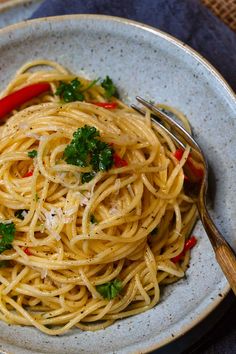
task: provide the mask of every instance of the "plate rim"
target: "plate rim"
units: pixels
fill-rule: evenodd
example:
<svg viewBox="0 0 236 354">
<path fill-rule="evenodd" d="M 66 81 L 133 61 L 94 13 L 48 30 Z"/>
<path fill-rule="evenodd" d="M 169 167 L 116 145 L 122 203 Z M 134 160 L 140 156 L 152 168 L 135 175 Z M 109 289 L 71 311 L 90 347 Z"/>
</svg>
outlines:
<svg viewBox="0 0 236 354">
<path fill-rule="evenodd" d="M 38 23 L 57 22 L 72 20 L 92 20 L 112 22 L 117 22 L 126 25 L 138 28 L 153 34 L 180 48 L 196 60 L 202 65 L 216 78 L 219 83 L 226 91 L 236 106 L 236 94 L 219 71 L 203 56 L 194 49 L 180 40 L 169 34 L 152 26 L 136 21 L 121 17 L 96 14 L 71 14 L 67 15 L 44 17 L 22 21 L 15 24 L 12 24 L 0 29 L 0 36 L 12 31 L 26 28 Z M 176 333 L 174 338 L 170 335 L 166 337 L 166 338 L 151 345 L 145 345 L 140 349 L 141 342 L 139 342 L 139 349 L 132 350 L 133 354 L 139 354 L 141 349 L 145 353 L 161 348 L 183 336 L 203 320 L 223 301 L 231 289 L 228 283 L 221 291 L 221 297 L 219 296 L 210 303 L 200 314 L 196 315 L 196 318 L 187 324 L 186 324 Z M 15 2 L 26 2 L 31 0 L 15 0 Z M 134 344 L 130 344 L 124 348 L 131 348 Z M 10 344 L 17 348 L 14 344 Z"/>
</svg>

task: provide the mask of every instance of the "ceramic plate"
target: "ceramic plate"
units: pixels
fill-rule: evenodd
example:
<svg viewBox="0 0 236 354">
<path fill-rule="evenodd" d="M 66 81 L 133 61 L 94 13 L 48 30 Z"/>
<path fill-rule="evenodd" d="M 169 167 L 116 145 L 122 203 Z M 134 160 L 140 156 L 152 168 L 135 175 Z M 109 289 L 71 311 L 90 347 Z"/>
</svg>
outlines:
<svg viewBox="0 0 236 354">
<path fill-rule="evenodd" d="M 236 101 L 233 93 L 218 73 L 199 55 L 172 37 L 150 27 L 123 19 L 101 16 L 73 15 L 61 17 L 35 20 L 11 26 L 0 31 L 0 46 L 1 52 L 0 61 L 1 89 L 6 85 L 20 65 L 31 59 L 44 58 L 56 60 L 76 73 L 85 75 L 92 79 L 108 75 L 112 77 L 125 101 L 129 103 L 135 102 L 135 96 L 139 94 L 149 99 L 168 104 L 178 108 L 188 116 L 194 128 L 194 133 L 206 154 L 210 163 L 212 174 L 210 182 L 210 188 L 214 197 L 211 201 L 211 212 L 217 224 L 233 247 L 236 248 L 236 168 L 236 129 L 235 125 Z M 9 326 L 0 322 L 0 334 L 2 349 L 18 354 L 33 353 L 121 353 L 143 353 L 161 347 L 182 335 L 209 314 L 219 303 L 229 290 L 227 282 L 215 260 L 212 249 L 202 226 L 199 222 L 193 230 L 199 241 L 192 253 L 191 263 L 186 278 L 173 285 L 166 287 L 162 292 L 161 302 L 153 309 L 142 314 L 119 321 L 108 328 L 97 332 L 83 332 L 76 329 L 61 337 L 50 337 L 40 333 L 36 329 L 17 326 Z"/>
</svg>

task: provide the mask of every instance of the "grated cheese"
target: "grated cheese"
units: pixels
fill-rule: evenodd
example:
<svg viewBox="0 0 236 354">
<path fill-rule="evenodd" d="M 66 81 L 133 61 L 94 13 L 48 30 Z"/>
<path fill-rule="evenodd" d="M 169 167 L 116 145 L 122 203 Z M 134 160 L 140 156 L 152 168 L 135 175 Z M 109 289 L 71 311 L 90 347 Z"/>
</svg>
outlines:
<svg viewBox="0 0 236 354">
<path fill-rule="evenodd" d="M 24 130 L 30 127 L 29 126 L 27 123 L 23 122 L 22 122 L 20 123 L 19 124 L 19 128 Z"/>
<path fill-rule="evenodd" d="M 31 137 L 37 139 L 35 140 L 40 140 L 40 135 L 39 135 L 35 133 L 29 132 L 25 134 L 27 137 Z"/>
<path fill-rule="evenodd" d="M 72 208 L 65 210 L 64 213 L 65 216 L 70 216 L 74 214 L 76 211 L 77 213 L 77 207 L 72 207 Z"/>
<path fill-rule="evenodd" d="M 118 211 L 117 207 L 113 206 L 109 211 L 110 216 L 111 215 L 115 215 L 119 213 L 119 209 Z"/>
<path fill-rule="evenodd" d="M 25 210 L 23 210 L 22 215 L 24 218 L 28 215 L 28 212 Z"/>
<path fill-rule="evenodd" d="M 47 277 L 48 269 L 46 268 L 47 269 L 42 269 L 41 272 L 41 279 L 45 279 Z"/>
</svg>

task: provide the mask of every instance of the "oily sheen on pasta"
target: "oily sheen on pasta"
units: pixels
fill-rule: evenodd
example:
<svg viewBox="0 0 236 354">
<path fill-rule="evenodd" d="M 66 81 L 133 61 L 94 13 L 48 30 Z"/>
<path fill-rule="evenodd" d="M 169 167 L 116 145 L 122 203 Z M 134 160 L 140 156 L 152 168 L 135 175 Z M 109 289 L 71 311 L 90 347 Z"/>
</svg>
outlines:
<svg viewBox="0 0 236 354">
<path fill-rule="evenodd" d="M 72 74 L 57 63 L 46 61 L 29 62 L 20 69 L 0 97 L 4 97 L 34 83 L 50 83 L 50 89 L 16 108 L 5 117 L 5 121 L 0 128 L 0 220 L 2 227 L 1 233 L 3 248 L 0 257 L 0 319 L 8 323 L 32 326 L 49 335 L 59 335 L 76 326 L 83 330 L 98 330 L 111 325 L 115 320 L 140 313 L 154 307 L 160 301 L 160 286 L 174 282 L 184 276 L 189 260 L 189 251 L 183 252 L 186 243 L 196 219 L 196 204 L 185 192 L 183 166 L 189 154 L 188 147 L 179 159 L 175 155 L 177 148 L 169 136 L 158 126 L 151 122 L 149 110 L 143 118 L 113 95 L 115 91 L 106 92 L 107 87 Z M 91 127 L 95 128 L 97 136 L 87 141 L 86 146 L 92 141 L 113 156 L 109 168 L 92 169 L 91 161 L 95 159 L 91 149 L 87 156 L 90 160 L 84 166 L 67 162 L 65 156 L 65 149 L 72 141 L 74 132 L 83 132 Z M 77 92 L 74 102 L 62 97 L 59 87 L 73 82 Z M 11 246 L 2 239 L 8 236 L 13 229 L 14 237 Z M 175 257 L 181 255 L 180 260 L 174 261 Z M 159 106 L 171 111 L 171 107 Z M 83 176 L 91 176 L 83 181 Z M 79 101 L 78 91 L 82 95 Z"/>
</svg>

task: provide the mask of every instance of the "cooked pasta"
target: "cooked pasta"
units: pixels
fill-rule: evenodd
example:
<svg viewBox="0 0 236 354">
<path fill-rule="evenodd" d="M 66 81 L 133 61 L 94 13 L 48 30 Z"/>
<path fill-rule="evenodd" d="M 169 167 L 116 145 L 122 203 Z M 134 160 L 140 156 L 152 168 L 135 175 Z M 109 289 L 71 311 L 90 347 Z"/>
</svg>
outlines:
<svg viewBox="0 0 236 354">
<path fill-rule="evenodd" d="M 144 117 L 134 111 L 116 97 L 116 91 L 109 77 L 100 84 L 75 75 L 55 62 L 47 61 L 28 62 L 18 71 L 1 96 L 5 97 L 14 92 L 10 100 L 0 101 L 0 106 L 9 103 L 0 132 L 0 234 L 2 238 L 0 245 L 0 319 L 8 323 L 32 326 L 49 335 L 60 335 L 75 326 L 83 330 L 98 330 L 111 325 L 115 320 L 140 313 L 152 308 L 160 301 L 160 285 L 172 283 L 183 277 L 189 262 L 189 250 L 184 249 L 196 219 L 197 213 L 195 201 L 186 193 L 184 167 L 190 151 L 188 146 L 178 159 L 176 154 L 177 148 L 169 136 L 157 125 L 152 122 L 149 110 Z M 49 83 L 38 96 L 33 93 L 38 83 Z M 17 101 L 18 92 L 23 92 L 27 99 L 27 89 L 30 100 Z M 170 111 L 170 107 L 159 106 Z"/>
</svg>

